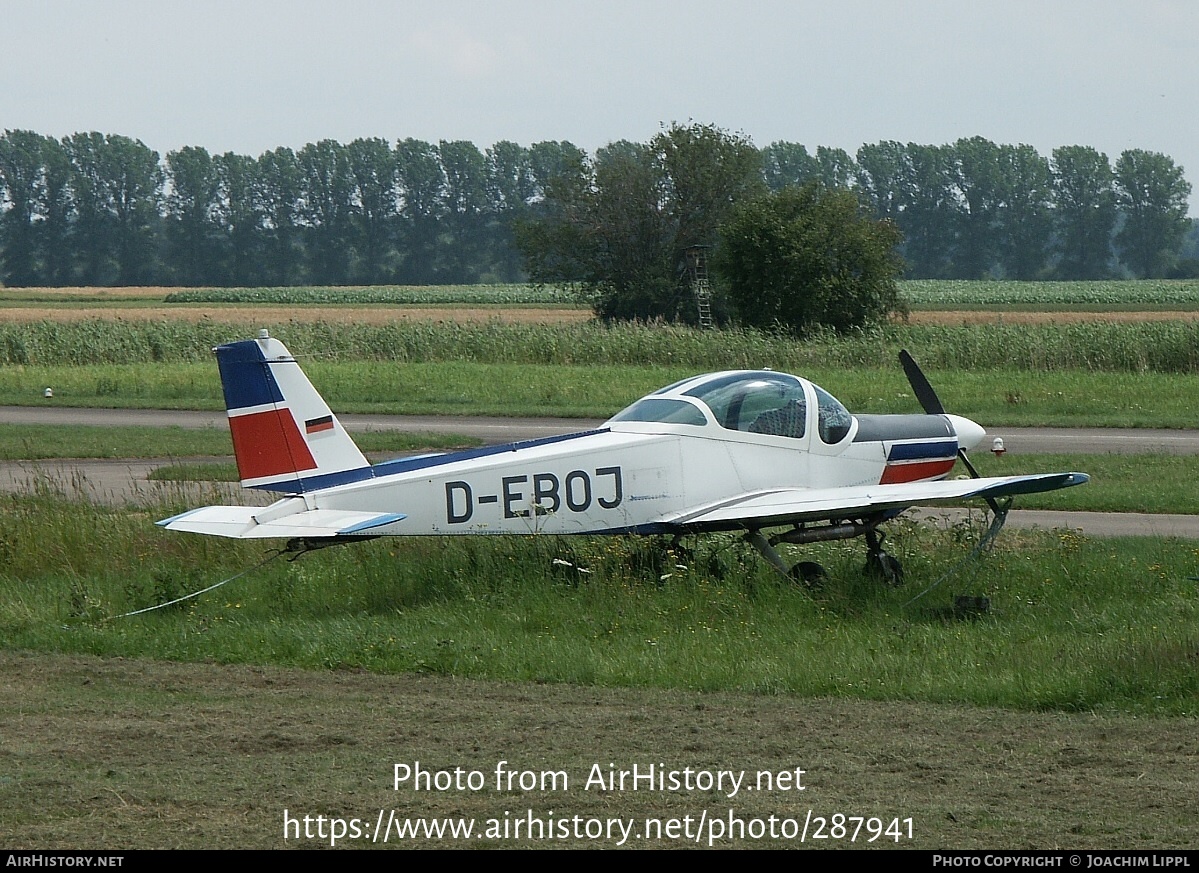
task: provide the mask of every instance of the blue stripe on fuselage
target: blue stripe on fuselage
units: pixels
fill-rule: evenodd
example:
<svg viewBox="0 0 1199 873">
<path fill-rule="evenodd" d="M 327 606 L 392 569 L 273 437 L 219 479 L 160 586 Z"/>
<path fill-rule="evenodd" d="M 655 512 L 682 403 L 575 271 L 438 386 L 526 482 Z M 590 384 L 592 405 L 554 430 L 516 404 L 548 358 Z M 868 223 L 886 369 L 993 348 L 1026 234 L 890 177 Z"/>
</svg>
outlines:
<svg viewBox="0 0 1199 873">
<path fill-rule="evenodd" d="M 246 486 L 258 490 L 296 494 L 306 493 L 327 488 L 371 479 L 375 477 L 375 468 L 370 466 L 337 472 L 307 476 L 300 476 L 296 474 L 288 474 L 288 478 L 277 482 Z"/>
<path fill-rule="evenodd" d="M 897 461 L 921 460 L 949 458 L 955 455 L 958 449 L 957 440 L 940 440 L 933 442 L 911 443 L 896 443 L 890 447 L 887 458 L 888 462 Z"/>
<path fill-rule="evenodd" d="M 486 457 L 578 439 L 610 432 L 610 428 L 600 428 L 594 430 L 534 439 L 449 453 L 396 459 L 380 463 L 374 466 L 375 476 L 386 476 L 463 461 Z"/>
</svg>

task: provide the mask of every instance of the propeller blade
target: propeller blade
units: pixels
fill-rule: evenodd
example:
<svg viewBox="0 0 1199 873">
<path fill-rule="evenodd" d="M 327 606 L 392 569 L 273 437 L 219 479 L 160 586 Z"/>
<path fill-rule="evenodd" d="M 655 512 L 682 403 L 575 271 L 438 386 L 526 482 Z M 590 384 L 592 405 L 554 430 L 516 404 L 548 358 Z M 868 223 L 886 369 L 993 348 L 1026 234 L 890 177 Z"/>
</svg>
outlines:
<svg viewBox="0 0 1199 873">
<path fill-rule="evenodd" d="M 901 365 L 917 399 L 926 413 L 932 415 L 943 415 L 947 413 L 935 391 L 912 356 L 905 350 L 901 350 L 898 355 Z M 967 456 L 964 449 L 959 448 L 957 454 L 973 479 L 981 478 L 979 473 Z M 988 497 L 984 499 L 997 517 L 1001 509 L 993 498 Z"/>
<path fill-rule="evenodd" d="M 936 393 L 918 365 L 906 350 L 900 350 L 899 359 L 909 382 L 917 399 L 926 413 L 935 415 L 944 414 L 945 410 Z"/>
</svg>

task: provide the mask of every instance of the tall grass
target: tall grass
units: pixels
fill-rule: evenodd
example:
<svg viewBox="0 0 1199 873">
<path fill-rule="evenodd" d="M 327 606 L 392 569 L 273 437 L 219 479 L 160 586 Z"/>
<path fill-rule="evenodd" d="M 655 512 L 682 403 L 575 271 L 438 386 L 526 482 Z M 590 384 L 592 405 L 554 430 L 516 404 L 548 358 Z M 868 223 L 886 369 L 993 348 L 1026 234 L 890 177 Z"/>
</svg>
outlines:
<svg viewBox="0 0 1199 873">
<path fill-rule="evenodd" d="M 799 588 L 773 574 L 748 546 L 733 536 L 687 542 L 692 551 L 670 552 L 657 540 L 625 538 L 453 538 L 376 541 L 273 562 L 215 592 L 167 609 L 129 618 L 111 617 L 171 599 L 251 567 L 269 553 L 269 545 L 166 533 L 149 524 L 155 513 L 101 509 L 44 494 L 0 499 L 0 635 L 9 647 L 180 660 L 204 660 L 591 684 L 960 702 L 1025 709 L 1126 710 L 1152 714 L 1198 713 L 1199 606 L 1193 581 L 1195 550 L 1162 540 L 1086 541 L 1072 534 L 1003 534 L 995 551 L 914 603 L 908 603 L 967 552 L 979 529 L 968 523 L 943 532 L 900 522 L 892 524 L 887 546 L 906 564 L 907 583 L 895 590 L 863 577 L 861 543 L 826 544 L 791 555 L 819 558 L 829 570 L 828 583 L 817 592 Z M 951 607 L 954 593 L 987 594 L 993 611 L 973 620 L 955 619 Z"/>
<path fill-rule="evenodd" d="M 818 368 L 892 366 L 898 349 L 907 348 L 927 367 L 973 371 L 1003 368 L 1034 371 L 1071 370 L 1136 373 L 1190 373 L 1199 371 L 1199 323 L 1182 322 L 943 326 L 895 325 L 845 336 L 819 334 L 803 339 L 751 330 L 708 331 L 663 325 L 586 323 L 570 325 L 433 323 L 421 322 L 382 325 L 301 323 L 254 325 L 243 323 L 126 322 L 100 320 L 71 323 L 48 321 L 0 325 L 0 365 L 143 363 L 208 361 L 212 346 L 253 335 L 256 327 L 267 326 L 299 356 L 363 361 L 513 363 L 556 365 L 639 365 L 676 366 L 699 370 L 769 366 L 803 372 Z"/>
</svg>

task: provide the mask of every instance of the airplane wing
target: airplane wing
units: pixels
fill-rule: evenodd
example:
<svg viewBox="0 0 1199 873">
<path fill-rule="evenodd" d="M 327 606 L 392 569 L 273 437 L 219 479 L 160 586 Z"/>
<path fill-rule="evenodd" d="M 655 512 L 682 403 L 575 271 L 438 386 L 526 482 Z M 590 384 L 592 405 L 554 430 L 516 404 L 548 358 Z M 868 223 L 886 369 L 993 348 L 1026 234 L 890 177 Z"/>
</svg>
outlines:
<svg viewBox="0 0 1199 873">
<path fill-rule="evenodd" d="M 887 511 L 901 511 L 912 506 L 976 498 L 996 498 L 1049 491 L 1080 484 L 1090 479 L 1085 473 L 1063 473 L 813 489 L 789 488 L 758 491 L 656 520 L 655 525 L 693 530 L 723 530 L 835 519 L 852 519 Z M 303 497 L 286 498 L 267 507 L 207 506 L 157 522 L 169 530 L 247 539 L 274 538 L 336 538 L 369 537 L 406 518 L 406 514 L 308 508 Z M 386 533 L 404 533 L 393 529 Z"/>
<path fill-rule="evenodd" d="M 788 488 L 747 494 L 718 504 L 680 514 L 666 522 L 693 529 L 728 529 L 734 527 L 763 527 L 800 522 L 834 519 L 850 519 L 879 512 L 905 509 L 912 506 L 976 498 L 996 498 L 1049 491 L 1085 483 L 1089 478 L 1085 473 L 1061 473 L 816 489 Z"/>
</svg>

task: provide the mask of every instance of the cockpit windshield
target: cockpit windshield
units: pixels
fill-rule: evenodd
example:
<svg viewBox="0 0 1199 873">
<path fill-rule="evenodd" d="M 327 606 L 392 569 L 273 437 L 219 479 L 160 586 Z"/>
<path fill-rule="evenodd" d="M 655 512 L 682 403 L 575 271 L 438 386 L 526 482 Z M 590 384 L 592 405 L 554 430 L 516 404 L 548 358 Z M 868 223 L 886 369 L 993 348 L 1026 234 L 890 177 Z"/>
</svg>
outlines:
<svg viewBox="0 0 1199 873">
<path fill-rule="evenodd" d="M 707 421 L 701 410 L 691 403 L 683 400 L 661 398 L 650 396 L 637 401 L 614 416 L 610 421 L 630 421 L 655 422 L 704 426 Z"/>
<path fill-rule="evenodd" d="M 710 408 L 718 423 L 727 429 L 795 438 L 803 438 L 806 430 L 807 404 L 802 382 L 794 376 L 766 371 L 734 373 L 708 380 L 685 393 L 702 401 Z"/>
<path fill-rule="evenodd" d="M 818 386 L 813 385 L 818 400 L 818 430 L 821 440 L 825 443 L 831 445 L 841 442 L 849 432 L 852 424 L 852 416 L 840 402 L 826 391 Z"/>
<path fill-rule="evenodd" d="M 793 375 L 767 370 L 717 373 L 681 380 L 640 399 L 614 416 L 611 422 L 643 422 L 710 427 L 712 418 L 723 429 L 803 440 L 807 433 L 809 397 L 814 393 L 816 404 L 816 430 L 822 443 L 833 446 L 845 440 L 853 426 L 853 418 L 843 405 L 819 386 L 812 385 L 812 393 L 807 390 L 809 383 Z"/>
</svg>

